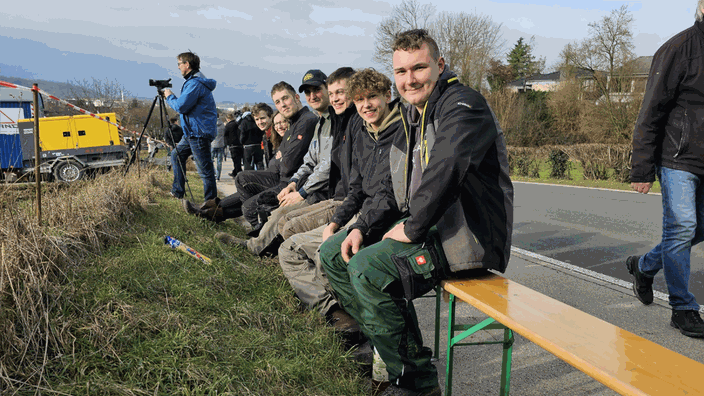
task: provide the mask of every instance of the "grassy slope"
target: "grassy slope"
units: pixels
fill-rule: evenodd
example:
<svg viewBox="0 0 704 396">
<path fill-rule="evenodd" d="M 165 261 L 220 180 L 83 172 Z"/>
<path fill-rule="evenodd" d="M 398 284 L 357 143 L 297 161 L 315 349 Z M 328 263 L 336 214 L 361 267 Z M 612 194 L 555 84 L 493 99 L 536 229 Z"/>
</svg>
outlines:
<svg viewBox="0 0 704 396">
<path fill-rule="evenodd" d="M 276 260 L 255 258 L 250 254 L 221 244 L 212 238 L 216 231 L 224 231 L 243 236 L 243 230 L 230 221 L 217 225 L 183 213 L 178 201 L 168 197 L 168 189 L 155 204 L 147 207 L 125 231 L 119 241 L 69 276 L 68 293 L 58 310 L 56 323 L 60 323 L 76 337 L 71 349 L 49 362 L 45 374 L 46 380 L 55 391 L 73 395 L 100 394 L 198 395 L 202 394 L 267 395 L 363 395 L 365 391 L 355 365 L 345 354 L 338 340 L 319 314 L 301 310 Z M 173 236 L 212 259 L 212 264 L 204 264 L 182 252 L 170 249 L 163 244 L 164 235 Z M 195 196 L 202 196 L 202 186 L 196 177 L 190 177 Z"/>
</svg>

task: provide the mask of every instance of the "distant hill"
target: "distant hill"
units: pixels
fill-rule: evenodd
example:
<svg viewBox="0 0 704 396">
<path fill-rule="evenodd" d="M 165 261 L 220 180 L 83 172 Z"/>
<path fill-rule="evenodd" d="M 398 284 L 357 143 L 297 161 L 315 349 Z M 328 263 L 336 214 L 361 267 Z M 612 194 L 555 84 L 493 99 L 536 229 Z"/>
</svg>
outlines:
<svg viewBox="0 0 704 396">
<path fill-rule="evenodd" d="M 32 87 L 36 82 L 41 90 L 60 98 L 70 98 L 70 90 L 71 84 L 37 79 L 29 79 L 4 76 L 0 75 L 0 81 L 5 81 L 10 83 L 27 87 Z"/>
</svg>

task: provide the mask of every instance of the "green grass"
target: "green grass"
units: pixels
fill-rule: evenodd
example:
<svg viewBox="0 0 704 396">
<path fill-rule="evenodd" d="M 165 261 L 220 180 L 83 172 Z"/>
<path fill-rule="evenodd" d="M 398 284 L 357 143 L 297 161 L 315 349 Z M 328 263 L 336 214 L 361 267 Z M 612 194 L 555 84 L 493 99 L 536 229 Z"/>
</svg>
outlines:
<svg viewBox="0 0 704 396">
<path fill-rule="evenodd" d="M 604 180 L 595 180 L 585 179 L 581 163 L 577 162 L 570 162 L 570 168 L 569 177 L 565 179 L 550 178 L 551 170 L 550 164 L 546 161 L 542 161 L 540 165 L 538 178 L 522 176 L 515 175 L 515 173 L 511 175 L 511 180 L 516 181 L 538 183 L 554 184 L 587 187 L 621 190 L 632 191 L 630 183 L 621 183 L 612 179 Z M 650 191 L 656 193 L 660 193 L 660 184 L 656 181 Z M 609 177 L 614 172 L 610 169 Z"/>
<path fill-rule="evenodd" d="M 319 313 L 302 310 L 275 259 L 260 259 L 247 252 L 223 245 L 212 238 L 218 230 L 244 237 L 244 230 L 232 221 L 216 224 L 188 215 L 181 210 L 179 201 L 168 197 L 168 189 L 162 198 L 146 208 L 124 230 L 124 234 L 98 257 L 83 263 L 69 274 L 53 319 L 54 331 L 71 331 L 76 338 L 70 350 L 60 351 L 46 364 L 45 381 L 58 394 L 89 395 L 362 395 L 368 392 L 356 366 L 347 355 L 338 338 Z M 205 264 L 182 252 L 168 248 L 163 242 L 164 235 L 172 236 L 212 259 L 212 263 Z M 195 196 L 202 196 L 202 183 L 191 175 L 189 180 Z M 35 394 L 32 389 L 17 394 Z"/>
</svg>

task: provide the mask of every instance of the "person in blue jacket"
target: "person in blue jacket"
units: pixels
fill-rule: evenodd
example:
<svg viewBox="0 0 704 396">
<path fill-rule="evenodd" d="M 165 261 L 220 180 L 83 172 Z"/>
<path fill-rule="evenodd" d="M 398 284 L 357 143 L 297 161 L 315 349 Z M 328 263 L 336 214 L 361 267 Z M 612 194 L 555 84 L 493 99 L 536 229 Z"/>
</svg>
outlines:
<svg viewBox="0 0 704 396">
<path fill-rule="evenodd" d="M 185 177 L 183 172 L 187 158 L 192 154 L 197 166 L 200 176 L 203 181 L 205 201 L 216 198 L 217 192 L 214 168 L 211 156 L 211 144 L 217 133 L 217 111 L 212 92 L 216 86 L 216 81 L 205 77 L 200 71 L 200 60 L 198 56 L 190 51 L 177 55 L 178 67 L 182 75 L 186 80 L 182 86 L 181 97 L 176 97 L 170 89 L 164 89 L 164 96 L 168 105 L 180 114 L 183 136 L 172 153 L 172 162 L 174 166 L 174 180 L 171 195 L 180 199 L 184 196 Z M 178 160 L 182 166 L 176 165 Z"/>
</svg>

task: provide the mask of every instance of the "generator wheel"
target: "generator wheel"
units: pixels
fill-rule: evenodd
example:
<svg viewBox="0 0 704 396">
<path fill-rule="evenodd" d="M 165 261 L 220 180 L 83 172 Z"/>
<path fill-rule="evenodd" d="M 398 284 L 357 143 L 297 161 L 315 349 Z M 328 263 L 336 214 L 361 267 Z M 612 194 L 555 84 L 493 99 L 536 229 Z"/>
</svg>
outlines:
<svg viewBox="0 0 704 396">
<path fill-rule="evenodd" d="M 65 160 L 67 161 L 62 161 L 58 164 L 56 166 L 54 170 L 54 175 L 56 180 L 62 182 L 66 182 L 68 183 L 77 181 L 83 178 L 85 174 L 85 171 L 81 165 L 77 162 L 73 160 Z"/>
</svg>

